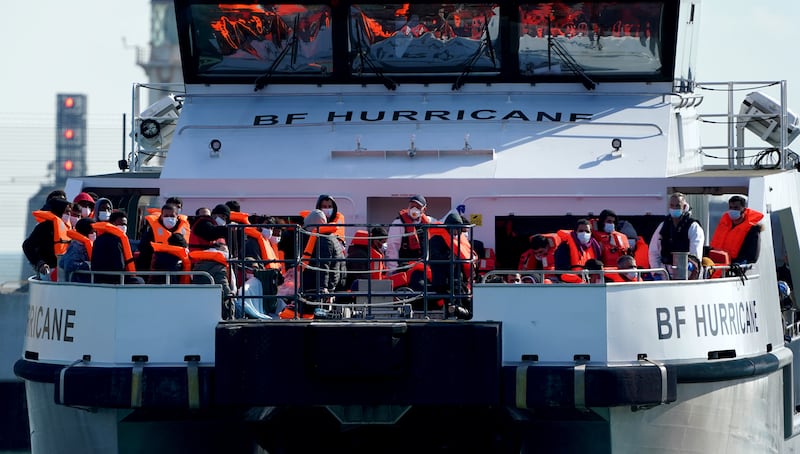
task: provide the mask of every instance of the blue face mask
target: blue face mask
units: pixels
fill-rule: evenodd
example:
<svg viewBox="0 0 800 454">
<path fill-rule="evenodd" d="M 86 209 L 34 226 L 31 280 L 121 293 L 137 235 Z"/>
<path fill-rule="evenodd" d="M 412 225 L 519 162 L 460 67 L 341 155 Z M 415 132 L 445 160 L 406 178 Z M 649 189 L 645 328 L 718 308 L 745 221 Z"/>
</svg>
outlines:
<svg viewBox="0 0 800 454">
<path fill-rule="evenodd" d="M 673 218 L 680 218 L 683 213 L 681 209 L 669 209 L 669 215 Z"/>
</svg>

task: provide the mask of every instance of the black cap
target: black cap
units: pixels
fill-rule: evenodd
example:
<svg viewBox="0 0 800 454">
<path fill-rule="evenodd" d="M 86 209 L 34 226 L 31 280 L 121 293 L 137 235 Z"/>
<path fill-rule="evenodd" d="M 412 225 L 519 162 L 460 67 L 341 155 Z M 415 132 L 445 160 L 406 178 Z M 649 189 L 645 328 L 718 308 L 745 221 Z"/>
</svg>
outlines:
<svg viewBox="0 0 800 454">
<path fill-rule="evenodd" d="M 227 220 L 228 219 L 230 218 L 230 214 L 231 212 L 229 207 L 223 204 L 217 204 L 211 212 L 212 215 L 216 214 L 220 214 L 225 216 Z"/>
<path fill-rule="evenodd" d="M 418 194 L 413 196 L 409 199 L 409 202 L 414 202 L 424 207 L 425 205 L 426 207 L 427 203 L 426 198 L 421 195 Z"/>
</svg>

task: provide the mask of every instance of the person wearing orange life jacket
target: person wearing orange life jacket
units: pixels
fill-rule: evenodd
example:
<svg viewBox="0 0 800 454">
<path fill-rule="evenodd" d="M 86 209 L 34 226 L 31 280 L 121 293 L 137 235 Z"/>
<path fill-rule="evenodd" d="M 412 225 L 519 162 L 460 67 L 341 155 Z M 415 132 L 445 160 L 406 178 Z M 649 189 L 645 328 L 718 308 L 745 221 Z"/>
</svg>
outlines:
<svg viewBox="0 0 800 454">
<path fill-rule="evenodd" d="M 250 257 L 262 263 L 265 268 L 278 270 L 282 269 L 282 264 L 278 260 L 275 250 L 269 240 L 272 235 L 272 228 L 266 227 L 254 226 L 254 227 L 244 227 L 244 233 L 246 237 L 244 248 L 244 253 L 245 257 Z M 274 218 L 269 218 L 258 215 L 251 215 L 249 223 L 256 224 L 274 224 Z"/>
<path fill-rule="evenodd" d="M 591 237 L 591 225 L 588 220 L 581 218 L 576 223 L 576 228 L 571 231 L 558 231 L 559 235 L 562 239 L 562 243 L 558 247 L 554 255 L 555 265 L 555 270 L 571 270 L 582 269 L 588 259 L 595 259 L 601 256 L 601 248 L 598 242 Z M 569 282 L 574 283 L 583 281 L 579 276 L 571 274 L 562 274 L 560 278 L 562 282 Z"/>
<path fill-rule="evenodd" d="M 468 235 L 462 232 L 465 225 L 461 216 L 455 213 L 449 213 L 442 226 L 432 227 L 428 231 L 430 249 L 429 253 L 431 274 L 431 283 L 433 291 L 437 294 L 449 295 L 454 297 L 447 302 L 449 315 L 459 319 L 470 319 L 472 315 L 471 285 L 477 261 L 477 257 L 472 250 Z"/>
<path fill-rule="evenodd" d="M 70 239 L 67 234 L 68 228 L 62 218 L 70 204 L 65 198 L 56 196 L 47 200 L 43 208 L 32 213 L 38 223 L 27 238 L 23 241 L 22 248 L 25 256 L 41 279 L 46 280 L 54 280 L 58 277 L 55 275 L 57 267 L 57 256 L 66 252 Z"/>
<path fill-rule="evenodd" d="M 93 226 L 94 222 L 91 218 L 84 218 L 77 221 L 75 228 L 68 231 L 67 233 L 71 240 L 66 252 L 62 258 L 61 262 L 61 266 L 65 274 L 64 280 L 71 282 L 82 282 L 86 283 L 91 281 L 90 275 L 83 273 L 75 273 L 76 270 L 89 271 L 91 268 L 91 258 L 93 251 L 93 242 L 96 238 L 96 233 Z"/>
<path fill-rule="evenodd" d="M 369 232 L 365 230 L 357 230 L 346 254 L 347 260 L 346 264 L 347 272 L 345 287 L 347 289 L 353 289 L 353 284 L 359 279 L 372 279 L 376 280 L 385 278 L 384 253 L 384 246 L 386 243 L 387 231 L 381 227 L 373 227 Z M 366 273 L 369 269 L 372 273 Z"/>
<path fill-rule="evenodd" d="M 345 255 L 341 244 L 334 234 L 334 229 L 329 226 L 325 214 L 321 210 L 315 209 L 305 217 L 304 222 L 304 242 L 302 263 L 303 267 L 300 287 L 305 294 L 305 298 L 310 301 L 325 302 L 330 299 L 321 295 L 335 292 L 337 288 L 343 288 L 345 279 Z M 301 315 L 316 314 L 318 306 L 313 304 L 303 304 L 300 309 Z"/>
<path fill-rule="evenodd" d="M 323 194 L 318 197 L 315 205 L 315 209 L 319 209 L 325 214 L 329 224 L 337 224 L 334 233 L 342 243 L 343 247 L 346 244 L 345 239 L 345 228 L 343 225 L 345 222 L 345 217 L 338 209 L 338 205 L 335 199 L 331 195 Z M 310 212 L 310 210 L 304 210 L 299 213 L 305 218 Z"/>
<path fill-rule="evenodd" d="M 202 215 L 198 215 L 192 224 L 188 242 L 188 246 L 191 251 L 208 249 L 218 238 L 227 238 L 228 234 L 228 227 L 226 227 L 230 218 L 230 208 L 223 204 L 219 204 L 214 207 L 209 216 Z"/>
<path fill-rule="evenodd" d="M 230 267 L 228 263 L 229 255 L 229 251 L 224 239 L 220 238 L 210 244 L 208 249 L 190 251 L 189 256 L 192 263 L 192 271 L 203 271 L 207 273 L 211 276 L 211 281 L 203 274 L 193 275 L 191 280 L 192 284 L 216 284 L 221 286 L 221 299 L 222 303 L 221 308 L 221 318 L 224 320 L 230 320 L 234 318 L 235 314 L 235 305 L 233 298 L 235 294 L 233 288 L 236 286 L 231 283 Z"/>
<path fill-rule="evenodd" d="M 175 233 L 168 237 L 167 244 L 153 242 L 151 245 L 153 249 L 151 268 L 152 271 L 163 271 L 174 272 L 179 271 L 186 272 L 191 271 L 191 262 L 185 237 L 180 233 Z M 190 283 L 190 275 L 183 274 L 178 277 L 171 277 L 170 283 L 175 284 L 175 283 L 186 284 Z M 148 282 L 152 284 L 162 284 L 166 283 L 166 276 L 157 275 L 153 275 L 148 277 Z"/>
<path fill-rule="evenodd" d="M 521 270 L 551 270 L 555 269 L 555 259 L 554 257 L 556 248 L 562 243 L 561 238 L 555 233 L 533 234 L 529 239 L 530 248 L 521 254 L 518 269 Z"/>
<path fill-rule="evenodd" d="M 155 243 L 166 245 L 170 236 L 176 233 L 180 234 L 185 238 L 189 236 L 190 228 L 188 222 L 178 217 L 177 208 L 173 205 L 169 204 L 165 204 L 161 209 L 158 215 L 149 215 L 144 218 L 148 226 L 141 237 L 138 249 L 139 253 L 136 259 L 136 267 L 139 271 L 150 270 L 153 256 L 153 248 L 151 243 Z"/>
<path fill-rule="evenodd" d="M 760 234 L 762 226 L 759 222 L 763 219 L 764 214 L 747 207 L 747 201 L 745 197 L 738 195 L 734 195 L 728 201 L 728 211 L 723 214 L 712 237 L 710 245 L 712 249 L 724 251 L 728 253 L 732 263 L 740 264 L 755 263 L 758 258 L 760 246 Z"/>
<path fill-rule="evenodd" d="M 239 202 L 235 200 L 230 200 L 224 203 L 230 210 L 229 219 L 230 223 L 246 224 L 250 224 L 249 218 L 249 214 L 241 211 L 241 207 Z"/>
<path fill-rule="evenodd" d="M 120 284 L 120 275 L 97 273 L 102 271 L 111 272 L 136 272 L 134 261 L 127 233 L 128 218 L 123 211 L 114 211 L 110 216 L 108 223 L 95 222 L 94 227 L 99 234 L 93 244 L 92 259 L 92 270 L 96 272 L 95 277 L 95 283 Z M 144 280 L 139 276 L 124 276 L 124 284 L 143 284 Z"/>
<path fill-rule="evenodd" d="M 427 200 L 421 195 L 414 195 L 409 199 L 407 208 L 399 211 L 398 216 L 392 223 L 388 230 L 387 248 L 385 256 L 387 260 L 386 267 L 389 273 L 406 271 L 402 269 L 398 270 L 398 266 L 405 266 L 410 262 L 418 260 L 423 256 L 425 243 L 422 233 L 423 231 L 419 226 L 423 224 L 432 224 L 436 222 L 426 214 Z"/>
<path fill-rule="evenodd" d="M 592 230 L 592 237 L 600 244 L 602 252 L 599 258 L 604 264 L 615 264 L 620 256 L 632 254 L 632 249 L 629 243 L 629 238 L 624 234 L 616 230 L 617 216 L 615 212 L 611 210 L 605 209 L 600 213 L 597 224 L 597 228 Z"/>
</svg>

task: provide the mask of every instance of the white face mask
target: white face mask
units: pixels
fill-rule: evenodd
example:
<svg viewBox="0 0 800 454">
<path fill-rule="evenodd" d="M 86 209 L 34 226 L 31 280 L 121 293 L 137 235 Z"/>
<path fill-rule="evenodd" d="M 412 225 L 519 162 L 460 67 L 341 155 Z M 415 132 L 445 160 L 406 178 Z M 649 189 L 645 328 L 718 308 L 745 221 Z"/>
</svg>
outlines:
<svg viewBox="0 0 800 454">
<path fill-rule="evenodd" d="M 731 219 L 732 220 L 736 221 L 737 220 L 741 217 L 741 212 L 738 210 L 728 210 L 728 214 Z"/>
<path fill-rule="evenodd" d="M 98 213 L 98 220 L 103 222 L 108 221 L 108 220 L 110 217 L 110 211 L 102 211 Z"/>
<path fill-rule="evenodd" d="M 91 209 L 88 207 L 81 207 L 81 217 L 83 217 L 85 218 L 89 216 L 91 212 Z"/>
<path fill-rule="evenodd" d="M 226 223 L 224 219 L 220 217 L 215 217 L 214 219 L 215 223 L 219 226 L 224 226 Z"/>
<path fill-rule="evenodd" d="M 280 242 L 281 236 L 279 235 L 274 235 L 269 239 L 271 243 L 276 244 Z"/>
<path fill-rule="evenodd" d="M 272 236 L 272 231 L 269 229 L 263 229 L 261 232 L 262 237 L 266 240 L 270 240 Z"/>
<path fill-rule="evenodd" d="M 381 250 L 385 252 L 386 251 L 388 250 L 388 243 L 382 243 L 381 248 Z"/>
<path fill-rule="evenodd" d="M 413 207 L 408 210 L 409 214 L 412 219 L 419 219 L 422 213 L 420 209 L 415 207 Z"/>
<path fill-rule="evenodd" d="M 625 274 L 629 280 L 637 280 L 638 278 L 638 273 L 636 272 L 630 272 Z"/>
<path fill-rule="evenodd" d="M 177 223 L 177 217 L 162 217 L 162 222 L 164 226 L 168 229 L 170 229 L 174 228 Z"/>
<path fill-rule="evenodd" d="M 610 233 L 614 232 L 615 228 L 615 227 L 613 223 L 605 223 L 604 226 L 604 230 L 606 233 Z"/>
<path fill-rule="evenodd" d="M 79 217 L 71 216 L 69 216 L 69 220 L 71 225 L 74 227 L 75 227 L 77 223 L 80 219 Z"/>
<path fill-rule="evenodd" d="M 124 233 L 122 234 L 127 234 L 127 225 L 119 225 L 117 227 Z"/>
<path fill-rule="evenodd" d="M 329 221 L 334 209 L 330 208 L 324 208 L 320 210 L 327 216 L 325 217 L 329 219 Z"/>
<path fill-rule="evenodd" d="M 87 237 L 90 241 L 94 242 L 96 240 L 97 234 L 96 232 L 91 232 Z"/>
<path fill-rule="evenodd" d="M 64 214 L 63 214 L 61 218 L 64 223 L 66 224 L 70 224 L 70 215 L 66 213 Z M 72 225 L 74 225 L 73 223 Z"/>
<path fill-rule="evenodd" d="M 591 238 L 591 233 L 587 232 L 577 232 L 577 236 L 579 240 L 583 245 L 587 245 L 589 242 Z"/>
</svg>

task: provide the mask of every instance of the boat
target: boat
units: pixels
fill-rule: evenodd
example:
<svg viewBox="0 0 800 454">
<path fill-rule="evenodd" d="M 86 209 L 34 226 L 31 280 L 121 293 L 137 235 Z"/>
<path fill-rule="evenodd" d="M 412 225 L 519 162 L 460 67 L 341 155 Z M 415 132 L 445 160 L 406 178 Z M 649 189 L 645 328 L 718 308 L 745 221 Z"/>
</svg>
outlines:
<svg viewBox="0 0 800 454">
<path fill-rule="evenodd" d="M 312 209 L 320 193 L 335 196 L 349 242 L 358 231 L 390 224 L 416 193 L 425 196 L 429 215 L 464 214 L 468 239 L 485 247 L 479 263 L 453 258 L 449 265 L 471 264 L 479 274 L 466 291 L 471 305 L 468 317 L 455 317 L 446 304 L 465 290 L 452 288 L 448 295 L 392 287 L 368 278 L 355 294 L 341 293 L 314 318 L 221 320 L 219 284 L 118 285 L 31 280 L 27 331 L 15 374 L 25 381 L 33 452 L 602 452 L 796 452 L 800 445 L 796 307 L 778 293 L 779 269 L 800 270 L 800 166 L 789 146 L 799 128 L 787 103 L 785 82 L 699 82 L 695 63 L 700 1 L 668 0 L 452 4 L 421 2 L 398 4 L 341 2 L 252 4 L 174 0 L 185 84 L 175 88 L 134 84 L 129 148 L 118 173 L 71 178 L 65 187 L 69 198 L 84 190 L 100 193 L 128 212 L 132 242 L 139 238 L 143 216 L 172 196 L 182 197 L 184 214 L 236 199 L 244 211 L 285 217 L 283 237 L 308 235 L 297 214 Z M 647 241 L 665 216 L 672 193 L 684 193 L 709 240 L 730 196 L 745 195 L 750 208 L 764 213 L 757 261 L 738 265 L 715 261 L 707 279 L 688 279 L 688 257 L 676 253 L 674 269 L 642 269 L 637 272 L 672 278 L 629 283 L 612 280 L 613 271 L 574 271 L 582 283 L 562 283 L 534 271 L 517 269 L 529 235 L 573 228 L 577 220 L 611 208 Z M 710 125 L 722 128 L 726 144 L 714 146 L 704 132 Z M 148 90 L 162 90 L 164 99 L 145 107 L 139 101 Z M 303 264 L 298 247 L 281 262 L 288 270 Z M 296 288 L 281 296 L 300 305 L 312 300 Z M 520 285 L 498 282 L 498 277 L 521 273 Z M 240 226 L 231 225 L 229 239 L 244 238 Z M 722 94 L 724 108 L 707 101 L 716 94 Z M 437 264 L 426 255 L 423 268 Z"/>
</svg>

